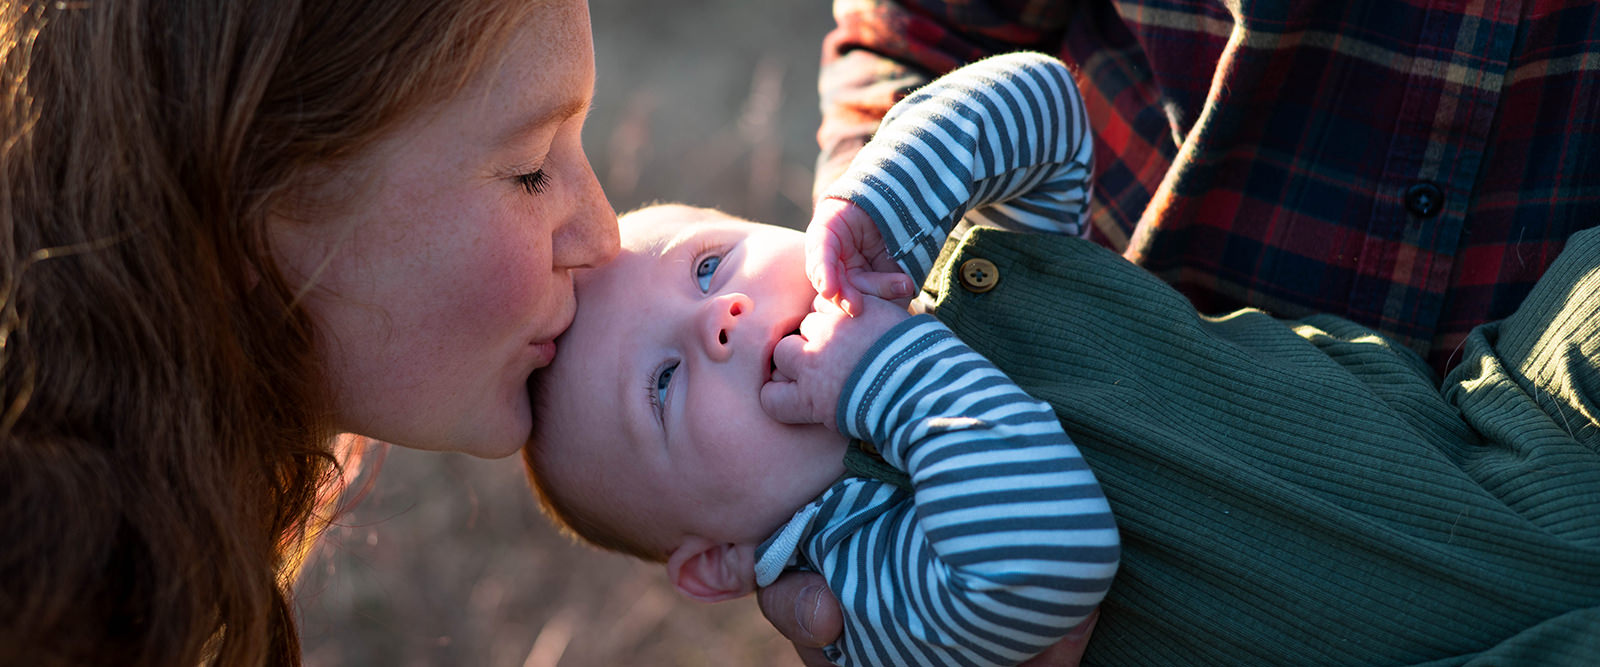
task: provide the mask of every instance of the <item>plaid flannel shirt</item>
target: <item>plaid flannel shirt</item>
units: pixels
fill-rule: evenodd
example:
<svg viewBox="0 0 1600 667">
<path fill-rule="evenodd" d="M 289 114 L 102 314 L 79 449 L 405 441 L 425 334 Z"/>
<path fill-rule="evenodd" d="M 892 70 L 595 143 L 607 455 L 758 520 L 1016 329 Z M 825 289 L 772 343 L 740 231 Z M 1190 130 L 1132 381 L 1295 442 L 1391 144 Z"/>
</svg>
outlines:
<svg viewBox="0 0 1600 667">
<path fill-rule="evenodd" d="M 1600 223 L 1600 4 L 1592 0 L 1384 0 L 1245 2 L 1206 0 L 1007 0 L 963 2 L 836 0 L 837 27 L 824 41 L 818 191 L 838 175 L 893 102 L 942 72 L 994 53 L 1028 48 L 1056 54 L 1076 71 L 1096 136 L 1092 236 L 1174 284 L 1205 313 L 1254 306 L 1287 318 L 1327 311 L 1374 327 L 1421 352 L 1442 373 L 1472 326 L 1510 315 L 1574 232 Z"/>
</svg>

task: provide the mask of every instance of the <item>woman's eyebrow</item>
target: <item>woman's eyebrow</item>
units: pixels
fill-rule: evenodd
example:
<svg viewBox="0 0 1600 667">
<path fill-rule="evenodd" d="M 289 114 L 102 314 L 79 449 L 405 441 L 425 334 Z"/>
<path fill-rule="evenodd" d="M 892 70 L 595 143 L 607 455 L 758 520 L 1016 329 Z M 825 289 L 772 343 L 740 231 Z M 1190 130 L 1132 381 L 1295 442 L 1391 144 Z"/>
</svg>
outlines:
<svg viewBox="0 0 1600 667">
<path fill-rule="evenodd" d="M 589 99 L 571 99 L 537 113 L 510 127 L 501 135 L 496 137 L 493 145 L 502 146 L 516 142 L 546 126 L 563 123 L 580 114 L 587 115 L 592 109 Z"/>
</svg>

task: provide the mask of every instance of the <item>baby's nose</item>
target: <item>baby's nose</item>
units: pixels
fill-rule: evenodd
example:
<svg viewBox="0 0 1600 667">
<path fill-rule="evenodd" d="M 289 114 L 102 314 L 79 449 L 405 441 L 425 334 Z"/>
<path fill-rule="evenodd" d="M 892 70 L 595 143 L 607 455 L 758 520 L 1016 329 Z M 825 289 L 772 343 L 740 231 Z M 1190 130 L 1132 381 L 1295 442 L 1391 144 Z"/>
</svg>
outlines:
<svg viewBox="0 0 1600 667">
<path fill-rule="evenodd" d="M 702 319 L 700 336 L 709 356 L 716 361 L 726 360 L 732 354 L 732 335 L 742 320 L 747 318 L 753 309 L 753 303 L 749 297 L 741 293 L 730 293 L 711 298 L 706 305 Z"/>
</svg>

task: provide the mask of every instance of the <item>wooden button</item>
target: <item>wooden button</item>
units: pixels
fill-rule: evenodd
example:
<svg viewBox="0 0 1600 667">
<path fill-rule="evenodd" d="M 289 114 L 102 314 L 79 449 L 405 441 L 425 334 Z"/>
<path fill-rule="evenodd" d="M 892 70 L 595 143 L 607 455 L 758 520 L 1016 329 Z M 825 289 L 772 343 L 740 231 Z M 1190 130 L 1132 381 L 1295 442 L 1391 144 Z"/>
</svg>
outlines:
<svg viewBox="0 0 1600 667">
<path fill-rule="evenodd" d="M 992 262 L 979 258 L 966 260 L 961 266 L 959 273 L 961 284 L 968 290 L 975 293 L 982 293 L 991 290 L 999 280 L 999 274 L 997 268 Z"/>
</svg>

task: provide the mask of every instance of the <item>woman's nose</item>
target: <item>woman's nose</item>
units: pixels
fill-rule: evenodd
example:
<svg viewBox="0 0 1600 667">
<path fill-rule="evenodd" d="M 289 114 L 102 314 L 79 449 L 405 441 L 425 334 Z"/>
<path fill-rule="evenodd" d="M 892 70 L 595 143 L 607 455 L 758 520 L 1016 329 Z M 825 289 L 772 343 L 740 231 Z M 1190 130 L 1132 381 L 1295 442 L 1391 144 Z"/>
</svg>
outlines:
<svg viewBox="0 0 1600 667">
<path fill-rule="evenodd" d="M 571 194 L 574 207 L 552 232 L 552 263 L 556 269 L 600 266 L 613 258 L 619 253 L 619 230 L 616 215 L 603 193 L 590 165 L 585 158 L 576 170 L 574 190 Z"/>
<path fill-rule="evenodd" d="M 709 299 L 704 306 L 698 334 L 708 356 L 715 361 L 725 361 L 732 355 L 732 336 L 739 323 L 752 313 L 753 303 L 749 297 L 741 293 L 728 293 Z"/>
</svg>

